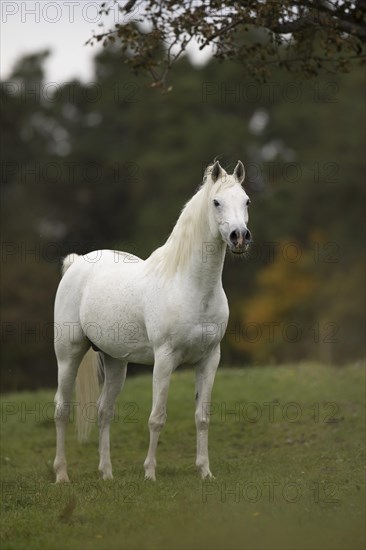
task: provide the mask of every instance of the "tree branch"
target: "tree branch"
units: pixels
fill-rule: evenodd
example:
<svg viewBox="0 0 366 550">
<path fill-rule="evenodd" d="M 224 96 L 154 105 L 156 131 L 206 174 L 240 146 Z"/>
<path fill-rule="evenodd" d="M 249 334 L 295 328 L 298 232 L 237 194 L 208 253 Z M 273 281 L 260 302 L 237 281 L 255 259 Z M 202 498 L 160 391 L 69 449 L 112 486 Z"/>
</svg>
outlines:
<svg viewBox="0 0 366 550">
<path fill-rule="evenodd" d="M 129 0 L 123 8 L 123 10 L 127 13 L 129 13 L 134 7 L 138 0 Z"/>
<path fill-rule="evenodd" d="M 309 25 L 314 26 L 331 26 L 348 34 L 351 34 L 366 42 L 366 28 L 358 24 L 328 16 L 324 17 L 322 23 L 319 18 L 312 16 L 306 16 L 293 21 L 289 21 L 281 23 L 277 22 L 275 23 L 267 22 L 263 24 L 263 27 L 268 29 L 276 34 L 292 34 L 306 29 Z M 199 46 L 201 50 L 212 42 L 217 37 L 225 34 L 239 25 L 244 24 L 255 24 L 255 18 L 247 19 L 239 19 L 220 29 L 207 38 L 203 45 Z"/>
</svg>

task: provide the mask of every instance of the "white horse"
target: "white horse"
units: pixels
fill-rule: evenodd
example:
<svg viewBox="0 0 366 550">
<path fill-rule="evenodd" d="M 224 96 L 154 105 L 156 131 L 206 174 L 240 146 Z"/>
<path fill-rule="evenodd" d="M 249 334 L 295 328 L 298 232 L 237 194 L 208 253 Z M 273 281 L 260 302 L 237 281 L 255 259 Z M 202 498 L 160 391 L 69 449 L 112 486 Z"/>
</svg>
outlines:
<svg viewBox="0 0 366 550">
<path fill-rule="evenodd" d="M 128 362 L 154 365 L 152 408 L 149 419 L 150 443 L 144 466 L 146 479 L 155 480 L 156 456 L 159 435 L 166 419 L 166 405 L 171 373 L 180 365 L 193 365 L 196 370 L 196 412 L 197 446 L 196 465 L 203 479 L 211 476 L 208 453 L 209 406 L 213 384 L 220 357 L 220 343 L 227 325 L 229 310 L 221 279 L 227 245 L 233 254 L 243 254 L 249 245 L 251 236 L 247 227 L 249 198 L 241 185 L 245 174 L 243 165 L 239 160 L 232 175 L 228 175 L 217 161 L 207 168 L 203 183 L 197 192 L 185 206 L 167 242 L 152 253 L 146 261 L 126 253 L 104 250 L 81 256 L 70 254 L 63 261 L 63 277 L 59 285 L 55 302 L 55 325 L 58 329 L 55 338 L 55 350 L 58 363 L 58 388 L 55 398 L 55 417 L 57 436 L 57 446 L 54 467 L 57 482 L 69 482 L 65 453 L 65 432 L 72 404 L 72 391 L 77 376 L 76 403 L 86 404 L 93 395 L 91 388 L 97 386 L 96 370 L 90 367 L 90 354 L 97 356 L 104 369 L 104 385 L 97 404 L 98 409 L 100 470 L 103 479 L 112 479 L 109 436 L 110 423 L 114 413 L 114 402 L 124 383 Z M 85 436 L 88 422 L 85 414 L 80 414 L 78 421 L 79 438 Z"/>
</svg>

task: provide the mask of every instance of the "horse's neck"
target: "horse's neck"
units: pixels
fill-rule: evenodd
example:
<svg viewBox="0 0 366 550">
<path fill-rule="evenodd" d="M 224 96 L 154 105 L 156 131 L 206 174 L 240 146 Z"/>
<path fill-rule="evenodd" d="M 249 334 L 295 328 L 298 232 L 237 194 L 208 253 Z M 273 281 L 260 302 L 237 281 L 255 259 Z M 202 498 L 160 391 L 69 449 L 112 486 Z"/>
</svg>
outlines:
<svg viewBox="0 0 366 550">
<path fill-rule="evenodd" d="M 198 244 L 194 247 L 189 265 L 182 275 L 192 282 L 201 294 L 208 295 L 216 291 L 222 284 L 222 273 L 226 249 L 226 245 L 221 238 L 215 238 L 211 235 Z"/>
<path fill-rule="evenodd" d="M 201 294 L 209 294 L 217 289 L 221 284 L 222 272 L 226 248 L 226 246 L 223 242 L 221 236 L 212 234 L 207 214 L 204 209 L 202 214 L 202 201 L 206 203 L 207 199 L 202 188 L 193 198 L 185 213 L 186 218 L 182 221 L 186 224 L 186 228 L 178 234 L 180 236 L 173 235 L 173 241 L 178 252 L 186 242 L 190 243 L 188 255 L 189 259 L 186 264 L 183 261 L 178 267 L 181 276 L 187 280 L 197 288 Z M 196 227 L 196 234 L 192 234 L 192 238 L 187 238 L 187 232 L 193 227 L 195 227 L 195 216 L 200 221 Z M 195 208 L 196 200 L 200 206 L 199 206 L 194 214 L 192 220 L 190 208 Z M 178 240 L 174 241 L 177 236 Z"/>
<path fill-rule="evenodd" d="M 188 287 L 193 285 L 200 293 L 208 294 L 216 290 L 221 284 L 221 279 L 226 247 L 220 236 L 212 233 L 206 211 L 202 201 L 206 204 L 207 198 L 202 188 L 186 206 L 176 224 L 167 242 L 153 253 L 147 261 L 148 269 L 157 270 L 164 278 L 176 277 L 186 282 Z"/>
</svg>

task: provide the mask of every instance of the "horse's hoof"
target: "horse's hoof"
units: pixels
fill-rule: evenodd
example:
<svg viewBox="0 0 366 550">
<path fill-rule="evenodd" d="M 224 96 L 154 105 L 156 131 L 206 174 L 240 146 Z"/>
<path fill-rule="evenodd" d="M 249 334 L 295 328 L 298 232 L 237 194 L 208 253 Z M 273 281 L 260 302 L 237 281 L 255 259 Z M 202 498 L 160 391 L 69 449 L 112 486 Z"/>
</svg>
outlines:
<svg viewBox="0 0 366 550">
<path fill-rule="evenodd" d="M 112 470 L 111 466 L 107 466 L 103 468 L 101 467 L 99 468 L 99 472 L 103 480 L 112 480 L 113 478 Z"/>
<path fill-rule="evenodd" d="M 208 471 L 208 472 L 201 473 L 201 476 L 202 480 L 212 480 L 216 479 L 214 475 L 210 472 L 212 471 Z"/>
<path fill-rule="evenodd" d="M 70 481 L 68 476 L 67 473 L 63 473 L 61 474 L 57 474 L 55 483 L 57 484 L 60 483 L 69 483 Z"/>
</svg>

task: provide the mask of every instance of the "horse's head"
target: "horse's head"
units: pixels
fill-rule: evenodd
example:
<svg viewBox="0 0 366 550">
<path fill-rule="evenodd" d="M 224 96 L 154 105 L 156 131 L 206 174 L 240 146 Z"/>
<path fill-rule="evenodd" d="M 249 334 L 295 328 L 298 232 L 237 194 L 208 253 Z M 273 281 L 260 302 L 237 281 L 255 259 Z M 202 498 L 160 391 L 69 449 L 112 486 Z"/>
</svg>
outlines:
<svg viewBox="0 0 366 550">
<path fill-rule="evenodd" d="M 241 184 L 244 181 L 245 173 L 244 167 L 241 161 L 238 162 L 232 175 L 227 174 L 225 170 L 221 167 L 217 160 L 209 169 L 207 174 L 211 181 L 206 183 L 211 185 L 209 211 L 210 226 L 213 231 L 218 231 L 224 241 L 229 247 L 230 251 L 236 254 L 242 254 L 247 250 L 251 242 L 251 234 L 247 226 L 248 222 L 248 207 L 250 200 Z"/>
</svg>

